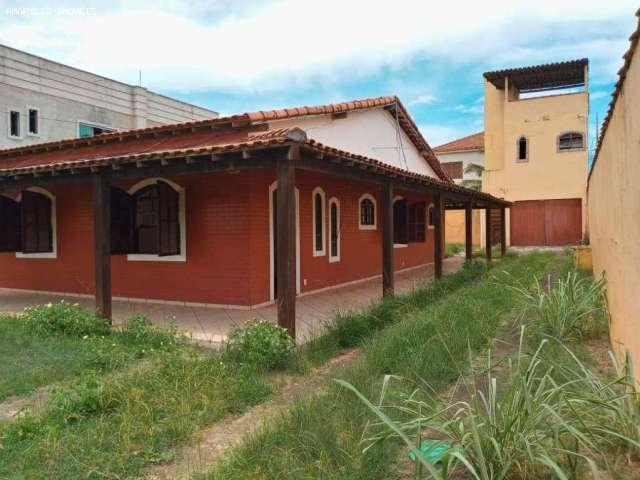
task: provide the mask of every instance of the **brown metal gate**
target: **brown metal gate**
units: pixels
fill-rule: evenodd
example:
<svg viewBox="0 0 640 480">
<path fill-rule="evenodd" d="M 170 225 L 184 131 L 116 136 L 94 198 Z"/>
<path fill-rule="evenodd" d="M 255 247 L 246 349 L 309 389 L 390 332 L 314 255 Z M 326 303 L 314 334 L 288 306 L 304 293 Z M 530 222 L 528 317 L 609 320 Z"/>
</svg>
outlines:
<svg viewBox="0 0 640 480">
<path fill-rule="evenodd" d="M 511 245 L 518 246 L 558 246 L 578 243 L 582 238 L 582 222 L 581 199 L 560 199 L 558 200 L 543 200 L 521 201 L 514 202 L 510 215 L 510 223 Z"/>
</svg>

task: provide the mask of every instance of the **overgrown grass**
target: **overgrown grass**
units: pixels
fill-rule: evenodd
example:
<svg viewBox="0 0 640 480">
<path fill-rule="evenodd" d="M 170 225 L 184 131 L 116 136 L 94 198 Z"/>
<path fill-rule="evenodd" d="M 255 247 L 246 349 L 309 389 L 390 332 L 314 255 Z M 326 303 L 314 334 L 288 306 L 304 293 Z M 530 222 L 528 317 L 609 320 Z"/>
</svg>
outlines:
<svg viewBox="0 0 640 480">
<path fill-rule="evenodd" d="M 405 391 L 397 391 L 397 395 L 407 395 L 416 386 L 428 382 L 434 389 L 444 388 L 463 370 L 469 351 L 477 352 L 487 347 L 507 314 L 513 311 L 516 295 L 504 289 L 486 275 L 480 274 L 476 281 L 451 290 L 457 292 L 434 302 L 443 292 L 431 291 L 428 296 L 415 298 L 415 305 L 400 322 L 390 324 L 364 343 L 360 360 L 335 375 L 354 385 L 370 399 L 379 393 L 384 375 L 392 373 L 406 378 L 414 384 Z M 365 426 L 371 418 L 370 412 L 352 393 L 335 384 L 329 384 L 326 392 L 297 403 L 287 413 L 257 434 L 252 436 L 214 471 L 204 477 L 210 479 L 284 478 L 305 479 L 387 479 L 394 468 L 399 446 L 397 442 L 378 443 L 364 453 L 360 441 Z M 496 269 L 507 271 L 512 277 L 524 282 L 534 277 L 540 277 L 549 267 L 554 255 L 547 253 L 534 253 L 526 256 L 508 258 Z"/>
<path fill-rule="evenodd" d="M 129 365 L 134 361 L 170 347 L 181 340 L 175 338 L 175 331 L 153 327 L 141 317 L 134 318 L 123 331 L 110 331 L 102 328 L 81 330 L 81 334 L 69 334 L 53 331 L 48 328 L 53 322 L 38 323 L 35 319 L 27 321 L 17 316 L 6 315 L 0 317 L 0 400 L 10 396 L 27 394 L 41 386 L 72 378 L 86 371 L 107 372 Z M 56 309 L 45 305 L 42 309 Z"/>
<path fill-rule="evenodd" d="M 292 364 L 293 368 L 301 369 L 307 364 L 319 364 L 334 356 L 341 350 L 361 345 L 365 341 L 381 329 L 399 321 L 410 313 L 424 308 L 438 301 L 443 297 L 452 293 L 471 282 L 483 277 L 495 266 L 481 261 L 472 261 L 464 264 L 461 270 L 453 274 L 444 276 L 439 282 L 431 282 L 410 292 L 381 300 L 362 312 L 349 312 L 338 314 L 332 324 L 328 326 L 324 334 L 308 343 L 298 350 L 296 360 Z"/>
<path fill-rule="evenodd" d="M 447 243 L 445 247 L 445 257 L 448 258 L 458 255 L 459 253 L 464 251 L 465 247 L 464 244 L 460 243 Z"/>
</svg>

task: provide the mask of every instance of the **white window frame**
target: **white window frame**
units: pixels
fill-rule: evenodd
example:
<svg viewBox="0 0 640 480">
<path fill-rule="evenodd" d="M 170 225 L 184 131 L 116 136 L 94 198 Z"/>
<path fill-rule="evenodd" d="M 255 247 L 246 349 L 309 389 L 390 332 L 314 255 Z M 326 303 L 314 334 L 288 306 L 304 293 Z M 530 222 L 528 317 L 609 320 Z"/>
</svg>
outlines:
<svg viewBox="0 0 640 480">
<path fill-rule="evenodd" d="M 427 224 L 427 229 L 435 229 L 435 225 L 431 225 L 430 220 L 431 214 L 430 216 L 431 209 L 435 207 L 435 205 L 433 202 L 428 205 L 426 214 L 427 214 L 426 222 Z"/>
<path fill-rule="evenodd" d="M 52 242 L 52 251 L 48 252 L 30 253 L 16 252 L 16 258 L 27 259 L 57 259 L 57 212 L 56 197 L 49 191 L 39 187 L 32 187 L 25 190 L 44 195 L 50 199 L 51 203 L 51 220 Z M 18 198 L 19 203 L 23 201 L 21 193 Z"/>
<path fill-rule="evenodd" d="M 23 116 L 21 110 L 15 107 L 7 107 L 7 135 L 9 139 L 19 140 L 23 139 L 22 116 Z M 18 136 L 11 135 L 11 115 L 12 111 L 18 113 Z"/>
<path fill-rule="evenodd" d="M 377 217 L 378 211 L 377 206 L 377 202 L 374 196 L 368 193 L 364 193 L 366 194 L 361 195 L 358 201 L 358 224 L 359 230 L 377 230 Z M 361 208 L 362 208 L 362 201 L 366 199 L 369 200 L 373 203 L 374 211 L 373 219 L 374 221 L 373 225 L 364 225 L 360 222 L 362 222 Z"/>
<path fill-rule="evenodd" d="M 40 137 L 41 127 L 41 121 L 40 110 L 39 108 L 27 105 L 26 126 L 27 126 L 26 131 L 26 135 L 30 137 L 36 137 L 36 138 Z M 30 126 L 30 111 L 37 111 L 37 133 L 31 133 L 29 128 Z"/>
<path fill-rule="evenodd" d="M 326 255 L 326 204 L 326 195 L 324 191 L 321 187 L 315 187 L 312 192 L 311 198 L 312 212 L 312 247 L 313 257 L 320 257 Z M 322 246 L 322 250 L 316 250 L 316 213 L 315 202 L 316 194 L 320 194 L 322 200 L 321 207 L 321 224 L 323 227 L 321 240 Z"/>
<path fill-rule="evenodd" d="M 329 254 L 329 262 L 332 263 L 339 262 L 341 257 L 341 216 L 340 201 L 335 197 L 331 197 L 328 203 L 328 218 L 329 242 L 328 246 Z M 331 248 L 331 240 L 333 233 L 332 229 L 331 212 L 331 208 L 334 203 L 336 206 L 337 220 L 336 218 L 337 232 L 337 255 L 332 255 Z"/>
<path fill-rule="evenodd" d="M 186 220 L 186 203 L 185 188 L 166 178 L 156 177 L 142 180 L 133 186 L 128 190 L 129 195 L 133 195 L 138 191 L 148 186 L 157 184 L 160 181 L 164 182 L 173 188 L 179 195 L 179 206 L 180 244 L 180 255 L 175 255 L 161 256 L 157 254 L 127 254 L 127 261 L 166 262 L 187 262 L 187 257 L 186 253 L 187 249 Z"/>
<path fill-rule="evenodd" d="M 400 200 L 404 200 L 406 198 L 398 195 L 393 198 L 392 205 L 392 212 L 393 210 L 396 202 Z M 408 243 L 395 243 L 395 241 L 393 245 L 395 249 L 396 248 L 404 248 L 408 247 Z M 393 229 L 393 224 L 392 227 Z"/>
<path fill-rule="evenodd" d="M 109 131 L 105 133 L 109 133 L 117 131 L 118 129 L 110 125 L 102 124 L 95 122 L 83 120 L 77 120 L 77 126 L 76 130 L 78 138 L 92 138 L 90 137 L 80 137 L 80 124 L 84 124 L 88 126 L 95 127 L 107 130 Z"/>
</svg>

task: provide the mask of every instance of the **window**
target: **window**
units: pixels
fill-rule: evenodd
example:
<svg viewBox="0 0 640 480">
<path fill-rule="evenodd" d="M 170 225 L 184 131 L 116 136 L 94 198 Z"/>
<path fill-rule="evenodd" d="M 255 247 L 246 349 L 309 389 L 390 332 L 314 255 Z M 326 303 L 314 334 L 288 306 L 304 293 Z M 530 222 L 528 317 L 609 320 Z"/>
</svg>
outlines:
<svg viewBox="0 0 640 480">
<path fill-rule="evenodd" d="M 313 256 L 321 256 L 325 255 L 325 193 L 319 186 L 313 190 L 312 196 L 313 212 Z"/>
<path fill-rule="evenodd" d="M 39 110 L 35 108 L 28 108 L 28 134 L 34 136 L 39 136 Z"/>
<path fill-rule="evenodd" d="M 376 200 L 371 194 L 363 194 L 359 200 L 359 230 L 376 230 Z"/>
<path fill-rule="evenodd" d="M 428 208 L 428 228 L 431 229 L 435 228 L 435 208 L 434 204 L 430 204 Z"/>
<path fill-rule="evenodd" d="M 79 125 L 79 137 L 89 137 L 98 135 L 114 131 L 115 129 L 103 126 L 80 122 Z"/>
<path fill-rule="evenodd" d="M 527 162 L 528 160 L 528 139 L 523 136 L 519 138 L 517 145 L 518 152 L 517 161 L 520 162 Z"/>
<path fill-rule="evenodd" d="M 330 230 L 329 261 L 332 262 L 336 262 L 340 260 L 340 207 L 339 202 L 336 198 L 332 198 L 329 202 L 329 226 Z"/>
<path fill-rule="evenodd" d="M 9 137 L 16 138 L 21 138 L 20 117 L 20 112 L 16 110 L 9 110 L 8 117 L 9 117 L 8 121 L 9 125 Z"/>
<path fill-rule="evenodd" d="M 409 206 L 408 213 L 408 242 L 424 243 L 426 240 L 426 206 L 425 202 L 418 202 Z"/>
<path fill-rule="evenodd" d="M 584 149 L 584 138 L 582 134 L 578 132 L 571 132 L 560 135 L 558 138 L 558 151 L 579 150 Z"/>
<path fill-rule="evenodd" d="M 48 256 L 55 255 L 55 205 L 53 197 L 43 192 L 35 191 L 23 191 L 21 201 L 21 252 L 24 254 L 44 254 Z"/>
<path fill-rule="evenodd" d="M 20 203 L 9 197 L 0 195 L 0 252 L 17 252 L 21 250 L 21 214 Z"/>
<path fill-rule="evenodd" d="M 174 186 L 163 180 L 147 180 L 140 187 L 132 189 L 133 193 L 128 197 L 126 192 L 118 192 L 112 188 L 112 253 L 117 254 L 130 253 L 128 260 L 154 260 L 185 261 L 184 191 L 180 187 Z"/>
<path fill-rule="evenodd" d="M 463 179 L 463 162 L 459 161 L 457 162 L 450 162 L 446 163 L 442 162 L 441 165 L 444 171 L 453 179 Z"/>
<path fill-rule="evenodd" d="M 407 211 L 407 200 L 400 198 L 393 203 L 393 236 L 394 244 L 399 245 L 406 245 L 408 242 L 408 234 Z"/>
</svg>

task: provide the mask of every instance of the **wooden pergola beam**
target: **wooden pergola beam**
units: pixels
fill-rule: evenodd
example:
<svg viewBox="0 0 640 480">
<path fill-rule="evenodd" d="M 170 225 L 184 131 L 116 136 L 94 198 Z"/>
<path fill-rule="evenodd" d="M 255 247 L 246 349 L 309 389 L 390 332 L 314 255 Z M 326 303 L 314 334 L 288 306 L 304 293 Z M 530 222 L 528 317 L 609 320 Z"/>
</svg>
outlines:
<svg viewBox="0 0 640 480">
<path fill-rule="evenodd" d="M 386 182 L 383 187 L 382 210 L 382 267 L 383 289 L 383 296 L 393 296 L 395 292 L 394 283 L 394 258 L 393 235 L 393 204 L 394 188 L 392 182 Z"/>
<path fill-rule="evenodd" d="M 277 209 L 276 213 L 277 231 L 276 235 L 277 271 L 277 312 L 278 324 L 287 330 L 290 336 L 295 340 L 296 336 L 296 266 L 297 262 L 295 212 L 296 207 L 295 196 L 295 166 L 300 154 L 298 145 L 293 145 L 287 154 L 278 159 L 276 168 L 277 172 Z"/>
<path fill-rule="evenodd" d="M 445 200 L 443 194 L 440 193 L 435 196 L 434 207 L 434 270 L 435 278 L 439 280 L 442 276 L 443 270 L 444 244 L 444 204 Z"/>
<path fill-rule="evenodd" d="M 111 184 L 108 172 L 104 172 L 92 174 L 92 195 L 94 226 L 94 235 L 95 261 L 94 265 L 95 283 L 95 306 L 98 313 L 111 322 L 112 318 L 111 266 L 111 222 L 110 218 L 111 196 Z"/>
<path fill-rule="evenodd" d="M 506 208 L 500 208 L 500 216 L 501 226 L 500 224 L 501 232 L 501 257 L 505 257 L 507 248 L 506 243 Z"/>
<path fill-rule="evenodd" d="M 472 221 L 472 215 L 473 211 L 471 202 L 468 202 L 465 208 L 465 256 L 466 260 L 472 260 L 472 252 L 473 248 L 472 243 L 472 228 L 473 230 Z"/>
<path fill-rule="evenodd" d="M 485 242 L 486 258 L 488 262 L 492 261 L 492 228 L 491 209 L 486 207 L 485 214 Z"/>
</svg>

